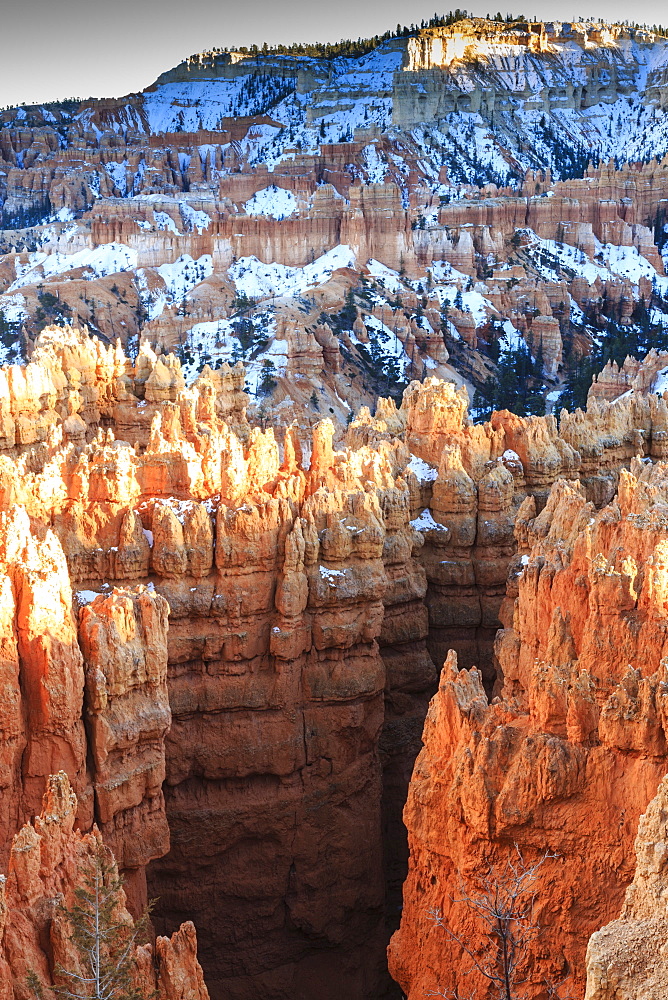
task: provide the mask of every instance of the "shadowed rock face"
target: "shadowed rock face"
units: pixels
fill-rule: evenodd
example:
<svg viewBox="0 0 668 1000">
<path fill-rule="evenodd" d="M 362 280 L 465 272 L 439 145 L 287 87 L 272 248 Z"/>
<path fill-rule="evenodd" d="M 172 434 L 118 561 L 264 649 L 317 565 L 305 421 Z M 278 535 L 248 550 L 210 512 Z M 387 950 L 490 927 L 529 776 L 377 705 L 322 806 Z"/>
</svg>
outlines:
<svg viewBox="0 0 668 1000">
<path fill-rule="evenodd" d="M 617 578 L 582 561 L 581 548 L 593 531 L 601 553 L 613 553 L 614 504 L 598 515 L 583 494 L 601 506 L 620 488 L 620 545 L 640 566 L 649 556 L 632 533 L 646 516 L 645 495 L 661 497 L 661 467 L 620 473 L 636 453 L 661 456 L 668 414 L 665 400 L 635 394 L 611 404 L 594 402 L 586 415 L 522 419 L 504 411 L 482 426 L 468 423 L 464 393 L 436 379 L 410 385 L 401 407 L 380 399 L 374 418 L 364 408 L 345 430 L 326 419 L 312 429 L 294 424 L 282 439 L 247 423 L 242 366 L 205 373 L 186 390 L 178 361 L 143 349 L 135 363 L 81 334 L 59 328 L 43 334 L 30 366 L 0 371 L 4 454 L 0 458 L 3 666 L 12 697 L 3 702 L 3 742 L 7 776 L 1 797 L 4 850 L 23 821 L 35 813 L 49 773 L 68 769 L 79 799 L 78 824 L 85 831 L 96 821 L 126 874 L 131 909 L 157 894 L 156 926 L 170 932 L 191 917 L 197 926 L 202 961 L 213 996 L 312 996 L 314 991 L 376 997 L 387 987 L 384 952 L 387 929 L 397 925 L 398 890 L 407 860 L 400 815 L 429 697 L 437 685 L 434 664 L 455 647 L 464 667 L 479 662 L 487 690 L 504 683 L 511 707 L 488 706 L 476 674 L 446 678 L 433 708 L 407 811 L 413 854 L 393 968 L 403 985 L 412 981 L 401 965 L 415 912 L 421 857 L 415 822 L 430 824 L 431 805 L 414 806 L 423 792 L 434 804 L 452 783 L 426 767 L 436 739 L 446 768 L 464 766 L 469 752 L 432 716 L 451 689 L 465 691 L 443 715 L 455 733 L 471 731 L 474 782 L 464 781 L 437 824 L 443 879 L 461 859 L 447 838 L 474 864 L 479 844 L 515 839 L 544 815 L 567 799 L 577 816 L 601 813 L 596 836 L 609 851 L 608 826 L 619 822 L 615 803 L 600 804 L 609 774 L 623 771 L 613 693 L 628 684 L 621 665 L 601 689 L 595 721 L 585 676 L 598 676 L 594 636 L 616 623 L 615 646 L 632 663 L 636 627 L 608 612 L 618 598 L 569 597 L 561 618 L 541 596 L 539 623 L 526 609 L 556 573 L 568 596 Z M 658 780 L 658 762 L 639 761 L 614 865 L 629 880 L 628 839 Z M 589 930 L 608 915 L 591 897 L 592 923 L 577 913 L 566 935 L 568 960 L 582 952 Z M 515 599 L 503 582 L 536 550 L 521 579 L 515 626 L 501 633 L 493 659 L 492 636 Z M 574 709 L 563 708 L 568 662 L 579 660 Z M 475 757 L 494 744 L 498 713 L 506 729 L 490 764 Z M 589 861 L 568 876 L 592 878 Z M 551 666 L 533 676 L 535 656 Z M 563 475 L 581 486 L 554 486 Z"/>
</svg>

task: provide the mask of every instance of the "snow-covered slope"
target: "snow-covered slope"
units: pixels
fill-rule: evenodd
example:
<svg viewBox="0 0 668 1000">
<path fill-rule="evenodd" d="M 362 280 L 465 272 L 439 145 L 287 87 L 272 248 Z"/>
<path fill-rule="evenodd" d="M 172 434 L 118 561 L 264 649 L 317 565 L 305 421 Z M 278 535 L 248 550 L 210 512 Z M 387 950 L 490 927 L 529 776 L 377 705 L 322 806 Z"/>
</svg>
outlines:
<svg viewBox="0 0 668 1000">
<path fill-rule="evenodd" d="M 577 175 L 590 159 L 643 160 L 668 151 L 668 128 L 665 111 L 668 100 L 668 39 L 637 31 L 602 32 L 600 25 L 577 26 L 580 34 L 561 24 L 544 26 L 544 44 L 536 52 L 519 33 L 484 33 L 477 22 L 463 22 L 460 57 L 445 58 L 446 44 L 439 45 L 440 59 L 433 56 L 436 38 L 422 39 L 430 54 L 421 63 L 410 55 L 416 39 L 392 39 L 360 58 L 326 60 L 303 57 L 258 56 L 227 64 L 222 56 L 207 67 L 191 61 L 166 74 L 142 98 L 146 121 L 153 132 L 220 127 L 223 119 L 243 115 L 267 115 L 285 127 L 279 134 L 272 127 L 257 130 L 248 155 L 252 161 L 273 163 L 288 148 L 317 149 L 320 142 L 352 139 L 355 129 L 416 130 L 436 148 L 430 161 L 456 168 L 464 153 L 464 180 L 508 180 L 514 170 L 549 166 L 555 176 Z"/>
<path fill-rule="evenodd" d="M 111 129 L 125 135 L 135 131 L 153 134 L 224 130 L 240 118 L 256 118 L 251 128 L 220 143 L 253 165 L 265 163 L 270 169 L 296 152 L 318 152 L 321 145 L 382 133 L 399 148 L 404 141 L 417 141 L 423 148 L 422 167 L 426 176 L 436 178 L 444 165 L 452 181 L 507 184 L 531 168 L 550 168 L 554 177 L 580 176 L 589 160 L 644 160 L 668 152 L 668 39 L 648 32 L 594 23 L 519 25 L 464 20 L 451 28 L 420 31 L 410 37 L 391 38 L 358 58 L 318 58 L 303 55 L 206 53 L 189 59 L 163 75 L 143 93 L 121 100 L 102 113 L 94 101 L 81 108 L 16 109 L 2 114 L 4 124 L 59 121 L 61 136 L 65 135 L 64 122 L 89 134 Z M 106 170 L 118 196 L 132 194 L 126 162 L 107 164 Z M 372 155 L 362 168 L 367 182 L 379 183 L 386 173 Z"/>
</svg>

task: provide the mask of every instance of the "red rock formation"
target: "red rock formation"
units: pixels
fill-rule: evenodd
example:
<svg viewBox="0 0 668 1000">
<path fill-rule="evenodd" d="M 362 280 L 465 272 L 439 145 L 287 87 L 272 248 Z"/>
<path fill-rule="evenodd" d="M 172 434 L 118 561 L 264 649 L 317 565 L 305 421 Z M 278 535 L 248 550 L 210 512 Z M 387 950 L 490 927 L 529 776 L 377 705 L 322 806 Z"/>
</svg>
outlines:
<svg viewBox="0 0 668 1000">
<path fill-rule="evenodd" d="M 514 838 L 532 855 L 546 837 L 564 860 L 550 866 L 563 930 L 546 934 L 580 978 L 583 942 L 592 925 L 608 916 L 629 876 L 629 829 L 651 792 L 664 752 L 656 707 L 643 716 L 663 675 L 655 654 L 661 619 L 662 539 L 650 554 L 632 532 L 662 532 L 663 487 L 634 465 L 637 485 L 622 471 L 638 456 L 668 458 L 668 404 L 646 397 L 648 367 L 605 370 L 586 413 L 524 419 L 497 412 L 488 424 L 471 426 L 466 391 L 429 379 L 411 384 L 401 407 L 388 400 L 343 425 L 383 382 L 369 347 L 373 323 L 385 324 L 406 378 L 453 373 L 450 361 L 480 386 L 506 317 L 555 378 L 564 362 L 588 353 L 592 334 L 571 321 L 585 311 L 591 329 L 628 321 L 653 285 L 599 268 L 592 283 L 555 264 L 541 240 L 567 241 L 592 267 L 601 242 L 634 247 L 662 274 L 664 266 L 653 235 L 663 227 L 668 192 L 667 162 L 590 168 L 584 178 L 554 183 L 506 151 L 516 189 L 449 184 L 442 146 L 374 123 L 356 130 L 351 142 L 317 142 L 317 151 L 286 150 L 284 122 L 265 116 L 220 120 L 211 129 L 151 135 L 144 97 L 0 115 L 0 197 L 6 218 L 60 214 L 47 225 L 4 232 L 0 241 L 0 303 L 22 317 L 15 333 L 32 363 L 0 370 L 0 667 L 8 694 L 0 709 L 0 850 L 37 809 L 46 779 L 58 768 L 67 772 L 78 796 L 78 825 L 88 831 L 95 820 L 127 876 L 129 907 L 136 913 L 150 890 L 161 895 L 155 920 L 162 929 L 193 915 L 201 932 L 202 954 L 215 995 L 378 996 L 383 986 L 384 905 L 398 909 L 395 897 L 406 860 L 400 812 L 436 670 L 454 648 L 459 666 L 482 671 L 445 675 L 429 723 L 407 814 L 415 847 L 403 925 L 392 961 L 403 984 L 415 996 L 431 983 L 448 946 L 425 933 L 421 899 L 446 892 L 455 870 L 471 871 L 487 853 L 494 861 Z M 544 85 L 532 97 L 548 108 L 617 100 L 629 83 L 601 72 L 597 46 L 614 61 L 618 39 L 636 51 L 654 38 L 629 28 L 479 22 L 413 33 L 390 43 L 397 73 L 381 86 L 380 118 L 392 102 L 395 125 L 436 120 L 455 110 L 494 112 L 495 94 L 508 90 L 491 68 L 482 87 L 473 56 L 479 38 L 553 64 L 565 40 L 573 59 L 586 50 L 584 84 Z M 242 366 L 205 368 L 193 386 L 184 388 L 199 323 L 215 325 L 213 367 L 227 321 L 261 315 L 285 364 L 247 419 Z M 348 244 L 358 260 L 297 297 L 268 294 L 247 309 L 229 268 L 235 257 L 301 267 L 340 243 Z M 317 81 L 327 102 L 308 101 L 307 124 L 356 93 L 337 94 L 331 67 L 277 54 L 270 68 L 308 94 Z M 86 266 L 52 277 L 32 252 L 71 254 L 118 242 L 125 245 L 131 270 L 96 275 Z M 261 65 L 234 52 L 188 61 L 161 82 L 206 80 L 211 69 L 233 81 Z M 282 220 L 252 214 L 245 203 L 272 183 L 294 196 L 295 210 Z M 186 253 L 201 262 L 201 280 L 181 300 L 160 269 Z M 99 341 L 60 326 L 35 336 L 50 300 L 74 324 L 99 330 Z M 510 629 L 518 538 L 522 557 L 536 554 L 519 582 L 520 596 Z M 668 91 L 660 70 L 649 79 L 646 100 L 663 107 Z M 608 901 L 596 894 L 613 876 L 595 869 L 603 857 L 619 876 Z M 271 172 L 259 143 L 277 133 Z M 627 806 L 605 793 L 618 774 Z M 641 677 L 625 675 L 624 658 L 642 660 Z M 566 881 L 583 882 L 583 900 L 569 899 Z M 607 406 L 626 380 L 639 391 Z M 403 272 L 384 282 L 376 262 Z"/>
<path fill-rule="evenodd" d="M 587 398 L 612 401 L 630 390 L 643 394 L 650 392 L 657 381 L 657 376 L 668 367 L 668 354 L 652 349 L 641 361 L 628 356 L 621 367 L 614 362 L 608 362 L 601 372 L 594 378 Z M 661 385 L 658 391 L 663 391 Z"/>
<path fill-rule="evenodd" d="M 167 688 L 167 601 L 141 587 L 138 593 L 113 591 L 108 597 L 98 597 L 79 611 L 79 640 L 84 659 L 85 681 L 85 713 L 89 750 L 92 757 L 96 822 L 126 876 L 126 891 L 131 894 L 134 913 L 146 904 L 145 871 L 147 863 L 169 851 L 169 835 L 162 788 L 165 775 L 165 736 L 171 722 Z"/>
<path fill-rule="evenodd" d="M 517 515 L 518 562 L 501 616 L 505 626 L 495 641 L 502 682 L 499 696 L 489 705 L 477 670 L 457 672 L 454 654 L 448 658 L 425 725 L 425 746 L 416 765 L 405 812 L 411 855 L 401 928 L 390 946 L 390 969 L 409 998 L 433 988 L 459 985 L 468 960 L 442 930 L 429 923 L 429 908 L 441 909 L 455 932 L 480 951 L 486 943 L 467 908 L 455 903 L 458 875 L 467 880 L 483 862 L 499 863 L 513 842 L 531 859 L 547 848 L 558 856 L 546 866 L 537 911 L 542 933 L 529 950 L 528 969 L 533 997 L 543 996 L 541 979 L 570 974 L 577 995 L 584 986 L 584 952 L 589 933 L 616 914 L 634 867 L 632 845 L 638 821 L 666 769 L 666 742 L 662 710 L 666 525 L 661 513 L 668 494 L 668 468 L 634 462 L 632 472 L 622 471 L 616 499 L 598 513 L 574 484 L 557 483 L 539 516 L 533 498 L 527 498 Z"/>
<path fill-rule="evenodd" d="M 668 970 L 666 966 L 666 942 L 668 938 L 668 923 L 665 906 L 667 878 L 665 853 L 668 789 L 668 778 L 664 777 L 654 798 L 640 821 L 635 843 L 636 869 L 633 881 L 627 890 L 620 917 L 592 935 L 587 948 L 587 979 L 585 1000 L 661 1000 L 668 992 Z"/>
<path fill-rule="evenodd" d="M 454 646 L 464 667 L 479 662 L 489 692 L 494 681 L 493 637 L 503 612 L 504 581 L 515 552 L 512 524 L 527 525 L 526 502 L 541 506 L 559 476 L 577 477 L 597 505 L 613 496 L 621 470 L 636 452 L 662 457 L 668 425 L 666 401 L 637 395 L 556 421 L 498 413 L 488 425 L 470 425 L 462 393 L 435 379 L 411 386 L 401 407 L 381 399 L 375 417 L 362 410 L 340 442 L 333 422 L 287 430 L 281 449 L 273 431 L 248 427 L 241 366 L 205 373 L 187 390 L 177 360 L 144 349 L 134 363 L 77 333 L 45 332 L 26 371 L 8 370 L 0 483 L 13 538 L 5 603 L 8 676 L 12 684 L 33 666 L 15 642 L 16 597 L 36 558 L 45 598 L 54 634 L 67 638 L 72 676 L 78 678 L 64 729 L 26 728 L 23 704 L 8 702 L 5 744 L 11 781 L 2 797 L 6 845 L 41 793 L 51 761 L 69 768 L 61 753 L 73 755 L 72 779 L 81 794 L 81 828 L 97 820 L 127 873 L 131 907 L 140 908 L 147 863 L 150 895 L 159 894 L 158 927 L 173 930 L 185 916 L 195 919 L 211 989 L 243 998 L 276 982 L 281 992 L 341 989 L 371 995 L 382 988 L 384 876 L 395 894 L 405 865 L 405 843 L 399 816 L 438 662 Z M 24 748 L 31 740 L 39 767 L 22 769 Z M 74 613 L 68 576 L 84 607 Z"/>
<path fill-rule="evenodd" d="M 202 377 L 193 391 L 179 388 L 177 368 L 143 352 L 134 368 L 74 335 L 63 353 L 46 336 L 27 377 L 52 388 L 38 403 L 28 393 L 9 395 L 8 420 L 16 421 L 19 408 L 43 406 L 44 442 L 17 448 L 11 430 L 6 465 L 6 495 L 25 504 L 36 523 L 50 521 L 69 556 L 69 574 L 84 603 L 79 615 L 78 668 L 86 679 L 85 715 L 92 775 L 82 785 L 94 799 L 95 815 L 128 875 L 134 909 L 142 902 L 145 863 L 169 849 L 162 794 L 165 738 L 167 750 L 166 795 L 172 850 L 149 874 L 150 889 L 162 898 L 155 920 L 170 929 L 183 910 L 196 919 L 212 987 L 242 996 L 271 979 L 283 990 L 310 990 L 323 980 L 371 995 L 381 988 L 384 929 L 379 738 L 387 686 L 388 724 L 382 752 L 391 793 L 385 823 L 396 826 L 434 673 L 425 645 L 424 572 L 410 557 L 422 538 L 410 525 L 409 488 L 393 475 L 404 446 L 337 452 L 332 445 L 334 426 L 325 420 L 315 431 L 309 471 L 300 468 L 297 436 L 286 436 L 282 464 L 272 431 L 250 433 L 236 403 L 234 371 Z M 134 448 L 97 429 L 103 420 L 133 429 L 147 447 Z M 74 406 L 82 421 L 75 441 L 59 444 Z M 265 951 L 254 967 L 246 967 L 260 925 Z M 113 590 L 144 580 L 159 592 Z M 169 651 L 169 707 L 165 687 L 165 641 Z M 82 689 L 72 707 L 81 727 Z M 20 479 L 16 467 L 29 461 L 32 472 Z M 165 603 L 169 601 L 170 630 L 165 640 Z"/>
<path fill-rule="evenodd" d="M 85 835 L 73 830 L 77 808 L 77 801 L 65 772 L 49 777 L 41 812 L 32 824 L 25 824 L 13 839 L 7 876 L 0 879 L 0 997 L 4 1000 L 22 1000 L 33 995 L 26 982 L 31 972 L 45 988 L 56 984 L 52 978 L 57 965 L 69 970 L 78 968 L 78 953 L 58 903 L 71 907 L 75 901 L 75 892 L 80 884 L 82 868 L 99 848 L 101 837 L 97 829 Z M 137 986 L 146 994 L 161 1000 L 207 1000 L 209 996 L 197 958 L 196 936 L 192 923 L 184 923 L 170 938 L 158 937 L 155 944 L 137 944 L 133 961 Z M 115 917 L 120 923 L 132 927 L 132 918 L 125 907 L 123 890 Z"/>
<path fill-rule="evenodd" d="M 38 811 L 46 778 L 57 769 L 67 769 L 80 796 L 80 821 L 85 827 L 92 823 L 93 803 L 86 772 L 86 743 L 82 713 L 84 674 L 65 556 L 57 539 L 49 529 L 30 522 L 25 510 L 15 507 L 0 513 L 0 548 L 3 570 L 2 603 L 2 655 L 3 689 L 7 691 L 2 710 L 2 820 L 0 844 L 5 859 L 13 836 L 25 820 Z"/>
</svg>

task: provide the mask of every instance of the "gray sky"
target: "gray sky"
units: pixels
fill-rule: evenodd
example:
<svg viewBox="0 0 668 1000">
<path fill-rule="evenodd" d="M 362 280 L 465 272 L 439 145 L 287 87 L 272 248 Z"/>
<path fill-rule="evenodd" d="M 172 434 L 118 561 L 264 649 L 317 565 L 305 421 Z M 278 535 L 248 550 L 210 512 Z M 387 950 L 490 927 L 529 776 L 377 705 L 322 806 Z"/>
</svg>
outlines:
<svg viewBox="0 0 668 1000">
<path fill-rule="evenodd" d="M 24 102 L 35 103 L 73 96 L 120 96 L 146 87 L 160 74 L 189 55 L 207 48 L 267 42 L 336 41 L 345 37 L 369 36 L 404 23 L 417 22 L 448 9 L 435 6 L 435 0 L 361 0 L 204 0 L 3 0 L 0 22 L 0 107 Z M 668 10 L 664 0 L 648 0 L 630 5 L 627 0 L 592 0 L 583 8 L 572 0 L 526 0 L 533 5 L 510 8 L 514 14 L 566 20 L 579 16 L 668 24 Z M 492 11 L 492 6 L 455 0 L 479 16 Z"/>
</svg>

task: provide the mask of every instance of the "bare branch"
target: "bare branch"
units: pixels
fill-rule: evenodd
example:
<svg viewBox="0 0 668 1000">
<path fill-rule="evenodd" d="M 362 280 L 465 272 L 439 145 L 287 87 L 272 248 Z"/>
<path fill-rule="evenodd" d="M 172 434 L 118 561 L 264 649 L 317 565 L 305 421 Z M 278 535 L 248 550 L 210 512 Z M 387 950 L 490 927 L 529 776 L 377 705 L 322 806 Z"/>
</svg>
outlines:
<svg viewBox="0 0 668 1000">
<path fill-rule="evenodd" d="M 546 851 L 531 864 L 527 863 L 519 847 L 516 843 L 502 865 L 494 867 L 488 858 L 483 869 L 473 880 L 474 888 L 468 885 L 458 871 L 458 893 L 449 897 L 453 904 L 466 907 L 477 919 L 482 926 L 482 932 L 479 942 L 485 942 L 485 959 L 480 959 L 476 953 L 480 949 L 466 943 L 452 929 L 439 909 L 431 909 L 427 914 L 435 925 L 441 927 L 469 959 L 473 968 L 463 974 L 475 971 L 490 984 L 498 1000 L 525 1000 L 526 994 L 522 988 L 529 980 L 529 945 L 540 929 L 535 917 L 535 904 L 540 891 L 542 867 L 550 860 L 556 860 L 559 856 Z M 458 1000 L 460 996 L 456 989 L 439 987 L 426 995 Z M 563 983 L 544 985 L 551 1000 L 570 1000 L 560 993 Z"/>
</svg>

